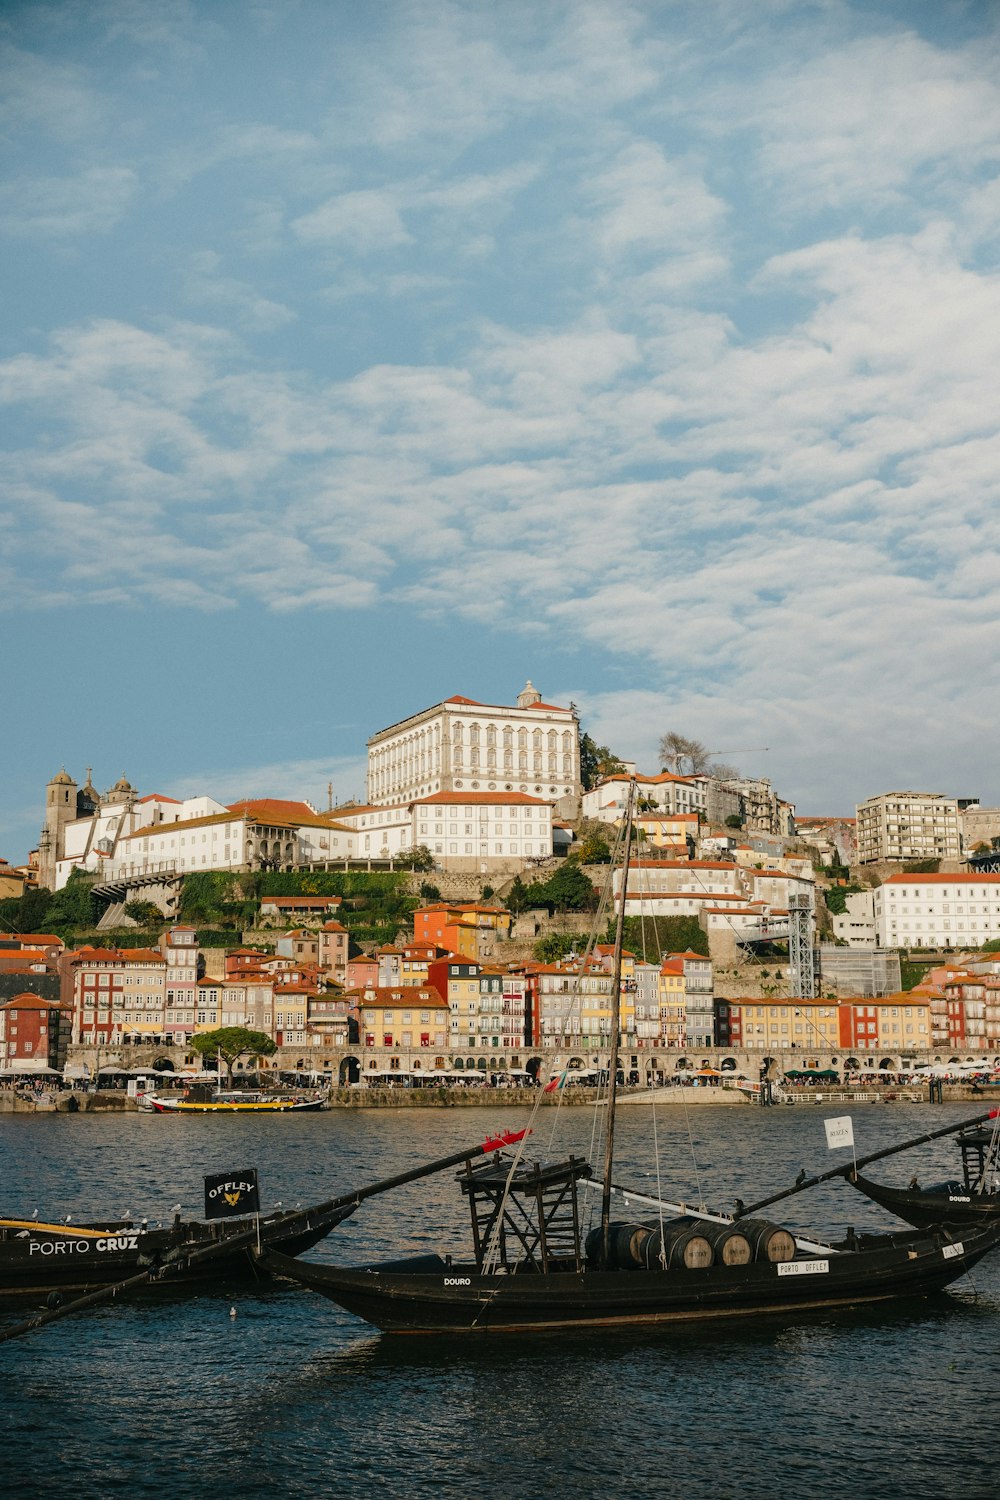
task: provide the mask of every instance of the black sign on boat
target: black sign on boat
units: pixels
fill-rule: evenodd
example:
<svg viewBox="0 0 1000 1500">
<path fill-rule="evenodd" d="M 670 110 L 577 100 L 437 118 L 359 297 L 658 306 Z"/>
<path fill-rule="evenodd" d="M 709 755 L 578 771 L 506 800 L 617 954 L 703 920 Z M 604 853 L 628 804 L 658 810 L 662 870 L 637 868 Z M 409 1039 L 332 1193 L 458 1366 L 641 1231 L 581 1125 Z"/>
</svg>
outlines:
<svg viewBox="0 0 1000 1500">
<path fill-rule="evenodd" d="M 213 1219 L 234 1216 L 254 1215 L 259 1213 L 259 1195 L 256 1168 L 208 1175 L 204 1178 L 205 1197 L 205 1219 Z"/>
</svg>

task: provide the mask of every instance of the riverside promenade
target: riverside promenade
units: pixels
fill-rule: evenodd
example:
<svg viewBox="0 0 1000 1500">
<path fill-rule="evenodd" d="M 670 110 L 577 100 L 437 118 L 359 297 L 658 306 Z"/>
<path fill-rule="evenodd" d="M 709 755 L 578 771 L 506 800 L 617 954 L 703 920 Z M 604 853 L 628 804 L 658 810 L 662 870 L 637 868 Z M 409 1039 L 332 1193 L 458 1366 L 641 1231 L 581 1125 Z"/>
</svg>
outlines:
<svg viewBox="0 0 1000 1500">
<path fill-rule="evenodd" d="M 327 1103 L 330 1110 L 409 1109 L 459 1109 L 469 1107 L 524 1110 L 532 1108 L 540 1096 L 536 1088 L 452 1087 L 349 1087 L 330 1090 Z M 967 1103 L 989 1108 L 994 1094 L 963 1084 L 945 1084 L 933 1101 L 926 1087 L 804 1087 L 782 1092 L 771 1107 L 794 1106 L 846 1107 L 875 1103 Z M 45 1090 L 36 1095 L 0 1088 L 0 1114 L 74 1113 L 78 1114 L 139 1112 L 138 1101 L 119 1088 L 92 1092 Z M 676 1086 L 650 1090 L 628 1089 L 619 1092 L 619 1105 L 664 1108 L 761 1108 L 758 1101 L 733 1088 Z M 568 1087 L 540 1095 L 544 1108 L 592 1106 L 598 1097 L 596 1089 Z M 1000 1089 L 994 1103 L 1000 1108 Z"/>
</svg>

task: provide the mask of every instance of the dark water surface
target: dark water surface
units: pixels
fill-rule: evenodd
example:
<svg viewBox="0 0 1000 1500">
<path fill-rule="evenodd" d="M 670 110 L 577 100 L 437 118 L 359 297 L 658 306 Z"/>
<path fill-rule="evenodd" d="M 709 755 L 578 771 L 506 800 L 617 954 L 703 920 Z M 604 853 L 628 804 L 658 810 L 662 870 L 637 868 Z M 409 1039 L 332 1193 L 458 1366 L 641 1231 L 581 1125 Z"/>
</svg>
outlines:
<svg viewBox="0 0 1000 1500">
<path fill-rule="evenodd" d="M 882 1309 L 641 1336 L 545 1335 L 483 1341 L 384 1338 L 307 1291 L 228 1291 L 100 1309 L 0 1347 L 0 1496 L 147 1497 L 255 1496 L 572 1497 L 869 1497 L 873 1500 L 997 1496 L 994 1450 L 1000 1428 L 1000 1254 L 940 1298 Z M 0 1212 L 85 1217 L 114 1213 L 169 1217 L 174 1204 L 200 1217 L 203 1173 L 256 1165 L 266 1206 L 310 1202 L 447 1153 L 523 1120 L 489 1105 L 448 1111 L 343 1112 L 262 1120 L 147 1117 L 0 1116 Z M 662 1193 L 723 1207 L 789 1185 L 801 1167 L 820 1172 L 843 1158 L 826 1152 L 823 1117 L 846 1110 L 838 1105 L 657 1111 Z M 310 1255 L 347 1263 L 432 1249 L 462 1253 L 468 1247 L 464 1208 L 451 1172 L 371 1202 Z M 790 1200 L 779 1222 L 819 1235 L 890 1222 L 840 1182 Z M 897 1105 L 854 1108 L 858 1154 L 976 1113 L 970 1108 Z M 619 1179 L 656 1193 L 651 1111 L 622 1110 Z M 944 1141 L 872 1171 L 886 1181 L 905 1182 L 916 1167 L 925 1182 L 956 1173 L 958 1152 Z M 591 1112 L 561 1110 L 558 1152 L 589 1148 Z M 544 1112 L 542 1152 L 556 1111 Z"/>
</svg>

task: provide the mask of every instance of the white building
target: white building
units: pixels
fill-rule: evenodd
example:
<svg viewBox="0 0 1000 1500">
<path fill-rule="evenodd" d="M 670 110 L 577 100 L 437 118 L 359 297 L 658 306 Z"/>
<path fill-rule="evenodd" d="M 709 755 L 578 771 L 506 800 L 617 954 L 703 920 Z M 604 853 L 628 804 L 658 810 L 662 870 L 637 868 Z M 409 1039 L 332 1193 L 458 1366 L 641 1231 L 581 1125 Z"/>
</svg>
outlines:
<svg viewBox="0 0 1000 1500">
<path fill-rule="evenodd" d="M 980 874 L 900 874 L 892 876 L 874 892 L 875 917 L 879 946 L 891 948 L 979 948 L 987 941 L 1000 938 L 1000 875 Z"/>
<path fill-rule="evenodd" d="M 208 814 L 146 824 L 123 836 L 98 869 L 105 880 L 118 881 L 157 875 L 184 874 L 195 870 L 294 869 L 307 864 L 333 862 L 354 857 L 354 831 L 314 811 L 307 803 L 263 799 L 226 808 L 216 803 Z M 186 813 L 189 804 L 177 804 Z M 202 805 L 212 799 L 197 799 Z"/>
<path fill-rule="evenodd" d="M 832 923 L 834 936 L 852 948 L 876 949 L 879 945 L 875 915 L 875 896 L 872 890 L 847 894 L 845 901 L 845 910 L 843 914 L 833 914 Z"/>
<path fill-rule="evenodd" d="M 958 802 L 939 794 L 908 791 L 898 791 L 877 795 L 858 805 L 856 830 L 858 862 L 862 864 L 883 861 L 917 861 L 925 859 L 959 860 L 961 853 L 961 830 Z"/>
<path fill-rule="evenodd" d="M 402 806 L 343 807 L 337 810 L 337 820 L 355 831 L 356 858 L 393 858 L 415 847 L 424 846 L 431 852 L 438 868 L 478 872 L 517 872 L 529 861 L 553 856 L 553 820 L 551 803 L 521 792 L 459 792 L 432 793 Z"/>
<path fill-rule="evenodd" d="M 529 681 L 514 706 L 488 705 L 457 695 L 381 731 L 368 741 L 368 802 L 374 806 L 400 806 L 443 792 L 519 793 L 554 802 L 558 815 L 573 817 L 578 812 L 580 792 L 579 726 L 574 710 L 547 704 Z"/>
<path fill-rule="evenodd" d="M 624 815 L 630 781 L 634 779 L 640 805 L 654 808 L 669 815 L 704 812 L 706 805 L 706 796 L 704 784 L 665 772 L 657 776 L 633 776 L 614 774 L 602 779 L 597 785 L 582 793 L 581 810 L 585 818 L 611 823 L 617 823 Z"/>
</svg>

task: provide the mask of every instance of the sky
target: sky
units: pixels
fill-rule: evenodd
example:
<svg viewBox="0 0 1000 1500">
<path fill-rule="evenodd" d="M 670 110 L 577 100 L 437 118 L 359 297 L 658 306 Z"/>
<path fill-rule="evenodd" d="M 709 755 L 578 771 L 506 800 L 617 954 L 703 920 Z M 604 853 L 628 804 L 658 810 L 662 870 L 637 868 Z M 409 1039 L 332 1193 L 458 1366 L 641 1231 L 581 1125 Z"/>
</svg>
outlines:
<svg viewBox="0 0 1000 1500">
<path fill-rule="evenodd" d="M 1000 770 L 990 728 L 1000 680 L 1000 378 L 1000 12 L 994 4 L 925 0 L 608 0 L 157 0 L 9 0 L 0 10 L 0 265 L 0 637 L 4 650 L 0 855 L 19 863 L 39 837 L 46 781 L 62 767 L 106 789 L 124 772 L 142 794 L 304 797 L 318 806 L 364 795 L 365 741 L 378 730 L 454 694 L 511 704 L 529 677 L 548 702 L 577 704 L 585 731 L 652 774 L 666 731 L 694 737 L 810 814 L 846 814 L 876 792 L 913 787 L 1000 804 Z"/>
</svg>

